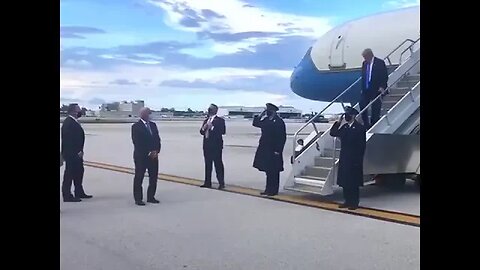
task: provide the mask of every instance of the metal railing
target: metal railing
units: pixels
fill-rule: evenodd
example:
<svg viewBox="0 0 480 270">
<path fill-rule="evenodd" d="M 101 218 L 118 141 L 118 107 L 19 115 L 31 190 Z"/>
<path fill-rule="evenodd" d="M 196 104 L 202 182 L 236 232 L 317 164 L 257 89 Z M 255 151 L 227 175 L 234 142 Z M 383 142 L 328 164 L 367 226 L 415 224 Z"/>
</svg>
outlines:
<svg viewBox="0 0 480 270">
<path fill-rule="evenodd" d="M 336 176 L 335 163 L 336 165 L 337 154 L 337 137 L 334 137 L 333 147 L 332 162 L 332 176 L 334 180 Z M 382 98 L 382 94 L 379 94 L 376 98 L 369 103 L 365 108 L 361 110 L 357 116 L 355 117 L 356 121 L 358 117 L 361 117 L 361 114 L 365 112 L 368 108 L 372 106 L 374 102 L 380 98 Z M 405 71 L 405 75 L 406 74 L 419 63 L 420 63 L 420 59 L 419 59 L 409 68 Z M 404 76 L 400 76 L 396 81 L 390 85 L 394 85 L 404 78 Z M 410 88 L 408 92 L 405 95 L 409 94 L 412 95 L 412 89 L 414 89 L 419 82 L 415 85 L 415 86 Z M 390 123 L 388 117 L 388 110 L 385 115 L 385 119 L 386 119 L 388 125 L 390 125 Z M 385 89 L 384 93 L 388 93 L 387 91 L 392 87 L 387 87 L 387 89 Z"/>
<path fill-rule="evenodd" d="M 417 42 L 420 38 L 416 39 L 415 41 L 411 39 L 406 39 L 391 52 L 384 58 L 384 61 L 388 61 L 390 66 L 392 63 L 390 57 L 394 53 L 401 47 L 408 42 L 412 43 L 407 47 L 406 51 L 407 50 L 412 47 L 413 44 L 417 43 Z M 403 55 L 403 52 L 402 53 Z M 401 58 L 400 59 L 401 61 Z"/>
<path fill-rule="evenodd" d="M 313 117 L 308 120 L 301 128 L 294 133 L 293 144 L 293 152 L 291 161 L 292 165 L 298 156 L 296 153 L 296 147 L 298 135 L 309 125 L 312 124 L 314 129 L 317 134 L 312 140 L 318 139 L 318 130 L 314 122 L 316 118 L 317 118 L 324 112 L 333 104 L 339 101 L 342 96 L 349 91 L 360 81 L 362 77 L 361 76 L 336 97 L 323 109 Z M 392 63 L 390 57 L 401 47 L 408 42 L 410 43 L 406 50 L 410 48 L 420 40 L 420 38 L 416 39 L 418 40 L 406 39 L 401 43 L 384 58 L 384 61 L 388 61 L 390 66 Z M 304 145 L 299 153 L 300 154 L 302 153 L 304 148 L 305 149 L 311 144 L 307 142 L 307 145 Z M 402 53 L 401 55 L 403 55 L 403 51 Z"/>
<path fill-rule="evenodd" d="M 391 82 L 391 86 L 388 86 L 381 94 L 377 95 L 377 97 L 368 103 L 359 113 L 355 118 L 357 120 L 367 110 L 378 100 L 384 97 L 383 93 L 387 93 L 388 95 L 389 91 L 387 91 L 393 87 L 390 87 L 394 85 L 404 78 L 404 76 L 400 76 L 400 77 L 396 79 L 392 84 Z M 419 59 L 409 68 L 405 71 L 405 75 L 406 74 L 412 69 L 419 63 L 420 63 L 420 59 Z M 390 123 L 388 117 L 388 110 L 385 115 L 387 122 L 388 126 Z M 411 87 L 407 93 L 404 95 L 410 94 L 411 96 L 411 92 L 414 87 Z M 369 129 L 373 127 L 375 123 L 369 127 Z"/>
</svg>

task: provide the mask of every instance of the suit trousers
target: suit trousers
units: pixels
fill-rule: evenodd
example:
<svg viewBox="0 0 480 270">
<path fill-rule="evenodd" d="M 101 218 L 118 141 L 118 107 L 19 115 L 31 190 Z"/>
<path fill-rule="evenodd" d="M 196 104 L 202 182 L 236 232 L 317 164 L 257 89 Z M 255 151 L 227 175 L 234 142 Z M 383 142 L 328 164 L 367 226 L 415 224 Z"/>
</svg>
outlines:
<svg viewBox="0 0 480 270">
<path fill-rule="evenodd" d="M 143 187 L 142 185 L 146 170 L 148 170 L 149 180 L 149 184 L 147 192 L 147 200 L 153 199 L 155 196 L 157 186 L 158 176 L 159 164 L 158 158 L 153 159 L 149 157 L 137 157 L 134 159 L 135 167 L 135 174 L 133 184 L 133 188 L 134 198 L 135 202 L 139 202 L 143 200 Z"/>
</svg>

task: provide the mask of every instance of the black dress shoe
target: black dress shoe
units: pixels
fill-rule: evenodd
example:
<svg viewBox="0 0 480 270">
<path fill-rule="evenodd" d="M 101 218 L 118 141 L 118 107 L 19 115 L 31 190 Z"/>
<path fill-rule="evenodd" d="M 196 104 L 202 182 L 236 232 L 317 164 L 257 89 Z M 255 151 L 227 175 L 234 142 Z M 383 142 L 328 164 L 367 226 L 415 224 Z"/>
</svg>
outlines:
<svg viewBox="0 0 480 270">
<path fill-rule="evenodd" d="M 354 210 L 358 209 L 358 206 L 350 206 L 349 205 L 348 210 Z"/>
<path fill-rule="evenodd" d="M 209 185 L 204 185 L 206 184 L 199 186 L 202 188 L 210 188 L 213 186 Z"/>
<path fill-rule="evenodd" d="M 151 198 L 153 199 L 148 199 L 147 201 L 148 203 L 152 203 L 156 204 L 160 203 L 160 201 L 155 199 L 156 198 Z"/>
<path fill-rule="evenodd" d="M 94 197 L 92 195 L 82 194 L 81 195 L 77 195 L 74 197 L 78 198 L 83 199 L 89 199 Z"/>
<path fill-rule="evenodd" d="M 260 195 L 267 195 L 269 193 L 265 192 L 261 192 Z"/>
<path fill-rule="evenodd" d="M 64 202 L 81 202 L 81 199 L 79 198 L 74 197 L 70 197 L 68 198 L 64 198 Z"/>
<path fill-rule="evenodd" d="M 135 204 L 141 206 L 145 206 L 146 204 L 142 201 L 138 201 L 136 202 L 135 203 Z"/>
<path fill-rule="evenodd" d="M 348 208 L 349 206 L 349 205 L 345 203 L 340 205 L 339 204 L 339 208 L 344 209 L 344 208 Z"/>
<path fill-rule="evenodd" d="M 267 193 L 266 195 L 270 197 L 278 195 L 278 193 Z"/>
<path fill-rule="evenodd" d="M 218 188 L 218 190 L 222 190 L 225 189 L 225 185 L 220 185 Z"/>
</svg>

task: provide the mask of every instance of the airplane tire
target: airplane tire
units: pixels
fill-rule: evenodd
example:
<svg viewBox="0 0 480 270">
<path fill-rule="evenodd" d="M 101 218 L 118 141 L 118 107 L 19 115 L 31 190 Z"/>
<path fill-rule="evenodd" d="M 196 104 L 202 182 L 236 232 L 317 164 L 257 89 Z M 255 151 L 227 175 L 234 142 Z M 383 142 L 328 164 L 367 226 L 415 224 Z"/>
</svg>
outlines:
<svg viewBox="0 0 480 270">
<path fill-rule="evenodd" d="M 384 175 L 378 175 L 376 178 L 376 185 L 378 185 L 382 187 L 385 187 L 395 189 L 399 189 L 404 187 L 406 182 L 406 176 L 403 174 L 386 174 Z"/>
<path fill-rule="evenodd" d="M 416 175 L 414 181 L 415 179 L 415 183 L 418 188 L 419 189 L 420 189 L 421 183 L 421 179 L 420 175 Z"/>
</svg>

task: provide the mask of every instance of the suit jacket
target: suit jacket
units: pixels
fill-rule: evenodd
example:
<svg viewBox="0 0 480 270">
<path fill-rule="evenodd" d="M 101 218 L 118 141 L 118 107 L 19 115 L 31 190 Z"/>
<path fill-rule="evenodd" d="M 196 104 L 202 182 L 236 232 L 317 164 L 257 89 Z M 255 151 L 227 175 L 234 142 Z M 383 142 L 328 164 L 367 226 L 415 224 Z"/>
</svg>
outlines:
<svg viewBox="0 0 480 270">
<path fill-rule="evenodd" d="M 209 134 L 207 139 L 205 135 L 206 131 L 201 128 L 200 130 L 200 134 L 203 135 L 203 148 L 206 149 L 210 149 L 214 148 L 219 149 L 223 149 L 223 135 L 227 134 L 226 133 L 226 131 L 225 120 L 222 118 L 217 116 L 213 119 L 212 124 L 212 129 L 208 132 Z M 209 118 L 208 118 L 203 121 L 202 127 L 206 124 Z"/>
<path fill-rule="evenodd" d="M 381 87 L 386 89 L 388 80 L 388 73 L 386 65 L 384 61 L 374 56 L 373 60 L 373 64 L 371 72 L 371 76 L 369 86 L 366 90 L 366 79 L 368 78 L 366 72 L 367 64 L 365 60 L 362 65 L 362 94 L 371 93 L 378 93 L 378 89 Z"/>
<path fill-rule="evenodd" d="M 85 136 L 84 131 L 80 124 L 71 117 L 69 115 L 64 121 L 61 130 L 61 152 L 63 157 L 66 161 L 78 158 L 78 153 L 83 151 L 84 149 Z"/>
<path fill-rule="evenodd" d="M 144 123 L 140 120 L 132 125 L 131 132 L 132 141 L 134 145 L 134 159 L 143 159 L 148 157 L 148 155 L 151 151 L 155 151 L 159 152 L 161 148 L 161 141 L 158 129 L 155 123 L 150 121 L 149 123 L 152 133 L 150 133 L 148 129 Z"/>
</svg>

